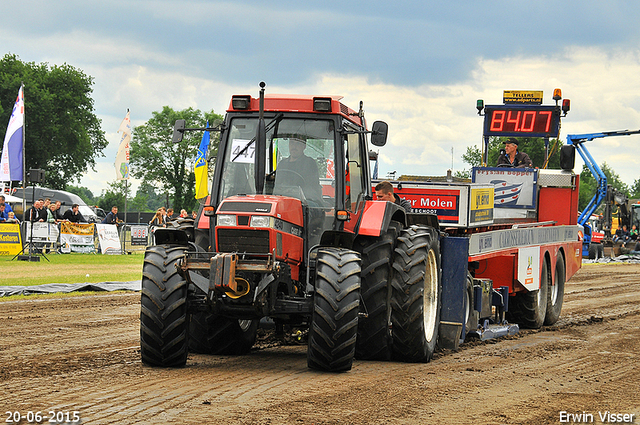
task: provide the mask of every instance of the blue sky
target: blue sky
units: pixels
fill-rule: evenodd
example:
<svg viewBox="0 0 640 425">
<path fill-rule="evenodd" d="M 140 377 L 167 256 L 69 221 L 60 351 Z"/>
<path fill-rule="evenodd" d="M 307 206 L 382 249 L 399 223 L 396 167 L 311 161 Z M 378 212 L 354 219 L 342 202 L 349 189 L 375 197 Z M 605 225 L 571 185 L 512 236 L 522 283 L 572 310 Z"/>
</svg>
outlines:
<svg viewBox="0 0 640 425">
<path fill-rule="evenodd" d="M 562 123 L 561 139 L 571 134 L 640 128 L 640 9 L 635 1 L 527 2 L 501 1 L 486 2 L 380 1 L 325 2 L 263 1 L 64 1 L 58 2 L 27 0 L 9 3 L 0 17 L 0 52 L 17 54 L 24 62 L 67 63 L 94 77 L 95 109 L 110 144 L 98 160 L 97 171 L 84 174 L 80 183 L 99 195 L 115 177 L 114 161 L 119 140 L 116 131 L 129 108 L 133 126 L 141 125 L 165 105 L 178 109 L 191 107 L 223 113 L 232 94 L 257 94 L 259 81 L 267 82 L 267 93 L 292 93 L 345 96 L 343 102 L 355 109 L 362 99 L 368 122 L 380 119 L 390 124 L 388 145 L 380 150 L 380 174 L 395 170 L 399 174 L 444 175 L 448 169 L 461 170 L 468 166 L 460 158 L 468 147 L 481 144 L 483 119 L 476 115 L 476 99 L 483 98 L 486 104 L 501 104 L 503 90 L 544 90 L 544 104 L 552 104 L 553 88 L 562 88 L 564 97 L 571 99 L 572 110 Z M 628 185 L 640 177 L 640 135 L 593 140 L 587 147 L 599 164 L 606 161 Z M 583 165 L 578 159 L 576 171 Z"/>
</svg>

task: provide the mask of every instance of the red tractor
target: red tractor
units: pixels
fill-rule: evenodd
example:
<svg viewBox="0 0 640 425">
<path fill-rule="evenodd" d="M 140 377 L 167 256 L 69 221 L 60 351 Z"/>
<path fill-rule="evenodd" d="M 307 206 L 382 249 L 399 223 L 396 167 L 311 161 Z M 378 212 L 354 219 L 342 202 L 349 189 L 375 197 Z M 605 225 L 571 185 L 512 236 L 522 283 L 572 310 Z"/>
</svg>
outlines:
<svg viewBox="0 0 640 425">
<path fill-rule="evenodd" d="M 223 124 L 210 197 L 192 228 L 157 229 L 154 244 L 146 250 L 143 269 L 141 311 L 141 354 L 144 364 L 165 367 L 185 366 L 188 352 L 219 354 L 245 354 L 252 348 L 260 321 L 266 317 L 280 327 L 291 326 L 308 330 L 308 367 L 329 371 L 350 371 L 353 359 L 429 361 L 437 343 L 441 306 L 440 235 L 436 215 L 407 213 L 395 203 L 373 200 L 368 157 L 367 134 L 376 147 L 386 144 L 387 124 L 376 121 L 368 132 L 362 110 L 356 111 L 339 102 L 341 98 L 285 95 L 265 96 L 263 83 L 259 98 L 233 96 Z M 187 129 L 180 119 L 176 124 L 174 139 L 180 139 Z"/>
</svg>

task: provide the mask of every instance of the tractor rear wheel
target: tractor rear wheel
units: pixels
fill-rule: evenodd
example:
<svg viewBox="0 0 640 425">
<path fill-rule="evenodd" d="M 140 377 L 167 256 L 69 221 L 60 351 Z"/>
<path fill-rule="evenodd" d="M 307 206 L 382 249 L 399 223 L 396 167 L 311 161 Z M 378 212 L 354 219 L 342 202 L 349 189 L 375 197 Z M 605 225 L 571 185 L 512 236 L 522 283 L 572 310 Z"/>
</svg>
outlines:
<svg viewBox="0 0 640 425">
<path fill-rule="evenodd" d="M 533 291 L 519 292 L 513 297 L 509 299 L 509 310 L 507 313 L 507 319 L 517 323 L 525 328 L 538 329 L 544 324 L 547 308 L 547 294 L 550 277 L 546 258 L 542 263 L 540 281 L 540 289 Z"/>
<path fill-rule="evenodd" d="M 390 324 L 391 309 L 390 305 L 392 264 L 393 251 L 395 244 L 397 229 L 401 224 L 393 221 L 389 230 L 377 238 L 364 237 L 357 240 L 353 248 L 361 254 L 362 262 L 361 285 L 361 296 L 363 304 L 360 309 L 368 316 L 359 318 L 358 329 L 358 334 L 356 346 L 356 358 L 366 360 L 390 360 L 392 351 L 392 338 Z"/>
<path fill-rule="evenodd" d="M 184 366 L 187 362 L 189 318 L 187 312 L 187 282 L 177 272 L 176 263 L 184 254 L 185 250 L 184 246 L 161 245 L 148 247 L 145 254 L 142 277 L 141 312 L 140 319 L 140 341 L 142 362 L 151 366 L 172 367 Z"/>
<path fill-rule="evenodd" d="M 318 249 L 315 281 L 314 308 L 312 315 L 309 332 L 307 360 L 310 368 L 334 372 L 347 371 L 351 369 L 354 356 L 357 336 L 360 290 L 360 257 L 356 252 L 344 249 L 328 248 Z"/>
<path fill-rule="evenodd" d="M 400 234 L 394 256 L 392 284 L 392 326 L 394 355 L 400 360 L 411 362 L 426 362 L 430 360 L 436 348 L 441 307 L 441 277 L 439 243 L 437 231 L 431 227 L 411 226 Z"/>
<path fill-rule="evenodd" d="M 210 354 L 241 355 L 249 353 L 256 340 L 257 331 L 259 320 L 245 320 L 231 319 L 207 312 L 199 312 L 191 314 L 189 347 L 190 351 L 202 354 Z"/>
<path fill-rule="evenodd" d="M 552 325 L 556 323 L 560 315 L 563 303 L 564 289 L 566 278 L 566 268 L 563 255 L 559 253 L 556 259 L 555 270 L 555 281 L 553 285 L 548 287 L 546 313 L 544 323 L 544 325 Z"/>
</svg>

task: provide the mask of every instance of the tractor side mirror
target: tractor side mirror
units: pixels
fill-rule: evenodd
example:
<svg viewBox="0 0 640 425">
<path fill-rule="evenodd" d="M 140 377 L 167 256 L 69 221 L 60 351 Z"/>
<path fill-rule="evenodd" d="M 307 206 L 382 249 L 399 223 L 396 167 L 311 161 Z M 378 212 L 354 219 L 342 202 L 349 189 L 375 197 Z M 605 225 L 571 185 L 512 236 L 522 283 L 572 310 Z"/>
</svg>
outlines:
<svg viewBox="0 0 640 425">
<path fill-rule="evenodd" d="M 380 121 L 375 121 L 372 126 L 371 139 L 371 143 L 376 146 L 380 147 L 385 145 L 387 137 L 388 130 L 388 126 L 386 122 Z"/>
<path fill-rule="evenodd" d="M 178 143 L 182 141 L 185 127 L 185 120 L 183 119 L 178 119 L 180 120 L 176 120 L 174 127 L 173 135 L 172 139 L 173 143 Z"/>
</svg>

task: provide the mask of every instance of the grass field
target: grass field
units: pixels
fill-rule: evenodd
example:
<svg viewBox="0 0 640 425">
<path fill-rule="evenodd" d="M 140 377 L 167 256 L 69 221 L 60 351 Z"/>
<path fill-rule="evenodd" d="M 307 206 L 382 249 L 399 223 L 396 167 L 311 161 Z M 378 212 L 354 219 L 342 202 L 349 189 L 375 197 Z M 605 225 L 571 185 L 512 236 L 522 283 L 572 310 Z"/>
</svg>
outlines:
<svg viewBox="0 0 640 425">
<path fill-rule="evenodd" d="M 140 252 L 129 255 L 80 254 L 76 253 L 66 254 L 48 254 L 49 263 L 43 256 L 39 262 L 12 260 L 12 256 L 0 256 L 0 274 L 2 278 L 0 286 L 27 286 L 52 283 L 93 283 L 115 281 L 131 281 L 141 279 L 142 267 L 144 255 Z"/>
</svg>

